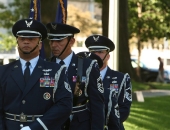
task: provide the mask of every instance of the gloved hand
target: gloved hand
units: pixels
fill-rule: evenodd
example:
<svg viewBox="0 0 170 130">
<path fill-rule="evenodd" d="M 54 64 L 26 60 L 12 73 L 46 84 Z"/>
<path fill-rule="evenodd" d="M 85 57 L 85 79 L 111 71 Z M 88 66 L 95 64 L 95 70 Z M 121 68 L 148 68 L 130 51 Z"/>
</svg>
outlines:
<svg viewBox="0 0 170 130">
<path fill-rule="evenodd" d="M 21 129 L 22 130 L 31 130 L 29 126 L 26 126 Z"/>
</svg>

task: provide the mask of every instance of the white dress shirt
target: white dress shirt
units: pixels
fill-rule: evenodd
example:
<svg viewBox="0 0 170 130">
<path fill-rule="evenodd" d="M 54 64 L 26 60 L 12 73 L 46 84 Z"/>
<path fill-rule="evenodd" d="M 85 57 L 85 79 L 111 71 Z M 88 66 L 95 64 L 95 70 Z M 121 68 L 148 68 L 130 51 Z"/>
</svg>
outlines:
<svg viewBox="0 0 170 130">
<path fill-rule="evenodd" d="M 67 67 L 68 68 L 70 64 L 73 54 L 73 52 L 69 55 L 63 60 L 65 64 Z M 61 59 L 56 58 L 56 63 L 58 63 L 62 60 Z"/>
<path fill-rule="evenodd" d="M 38 56 L 34 58 L 29 61 L 30 63 L 30 67 L 29 65 L 30 71 L 30 73 L 31 75 L 34 69 L 37 64 L 39 57 L 40 56 Z M 24 71 L 26 68 L 26 62 L 28 61 L 23 60 L 25 59 L 20 58 L 21 65 L 22 67 L 22 71 L 24 75 Z"/>
<path fill-rule="evenodd" d="M 107 66 L 102 70 L 100 72 L 102 79 L 103 80 L 106 74 L 106 72 L 108 68 Z"/>
</svg>

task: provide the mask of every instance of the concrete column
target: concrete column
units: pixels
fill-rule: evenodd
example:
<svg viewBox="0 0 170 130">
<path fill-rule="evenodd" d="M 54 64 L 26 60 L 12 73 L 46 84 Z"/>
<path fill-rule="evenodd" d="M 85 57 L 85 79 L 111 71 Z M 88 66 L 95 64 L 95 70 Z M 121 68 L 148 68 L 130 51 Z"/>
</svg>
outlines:
<svg viewBox="0 0 170 130">
<path fill-rule="evenodd" d="M 118 56 L 119 52 L 118 53 L 119 49 L 119 45 L 118 47 L 119 43 L 119 0 L 109 0 L 109 22 L 108 33 L 108 37 L 113 41 L 115 45 L 115 49 L 114 51 L 110 53 L 110 57 L 111 56 L 108 64 L 110 68 L 111 67 L 114 70 L 118 70 L 118 64 L 119 54 Z"/>
</svg>

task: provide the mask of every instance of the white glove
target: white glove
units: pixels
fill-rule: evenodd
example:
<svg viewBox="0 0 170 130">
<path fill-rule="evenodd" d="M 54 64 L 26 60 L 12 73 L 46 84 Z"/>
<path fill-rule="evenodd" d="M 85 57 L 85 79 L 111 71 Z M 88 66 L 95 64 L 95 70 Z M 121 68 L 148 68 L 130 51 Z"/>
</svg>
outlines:
<svg viewBox="0 0 170 130">
<path fill-rule="evenodd" d="M 21 129 L 22 130 L 31 130 L 29 126 L 26 126 Z"/>
</svg>

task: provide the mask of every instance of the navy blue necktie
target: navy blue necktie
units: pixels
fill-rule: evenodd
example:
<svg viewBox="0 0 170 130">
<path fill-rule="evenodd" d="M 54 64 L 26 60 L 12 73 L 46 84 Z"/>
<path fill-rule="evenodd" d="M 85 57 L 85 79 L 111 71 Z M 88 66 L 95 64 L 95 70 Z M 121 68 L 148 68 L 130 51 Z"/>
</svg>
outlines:
<svg viewBox="0 0 170 130">
<path fill-rule="evenodd" d="M 30 70 L 29 65 L 30 67 L 30 62 L 26 62 L 26 68 L 24 72 L 24 75 L 25 83 L 27 83 L 29 79 L 30 75 Z"/>
<path fill-rule="evenodd" d="M 64 65 L 65 64 L 63 60 L 62 59 L 59 63 L 60 65 Z"/>
</svg>

